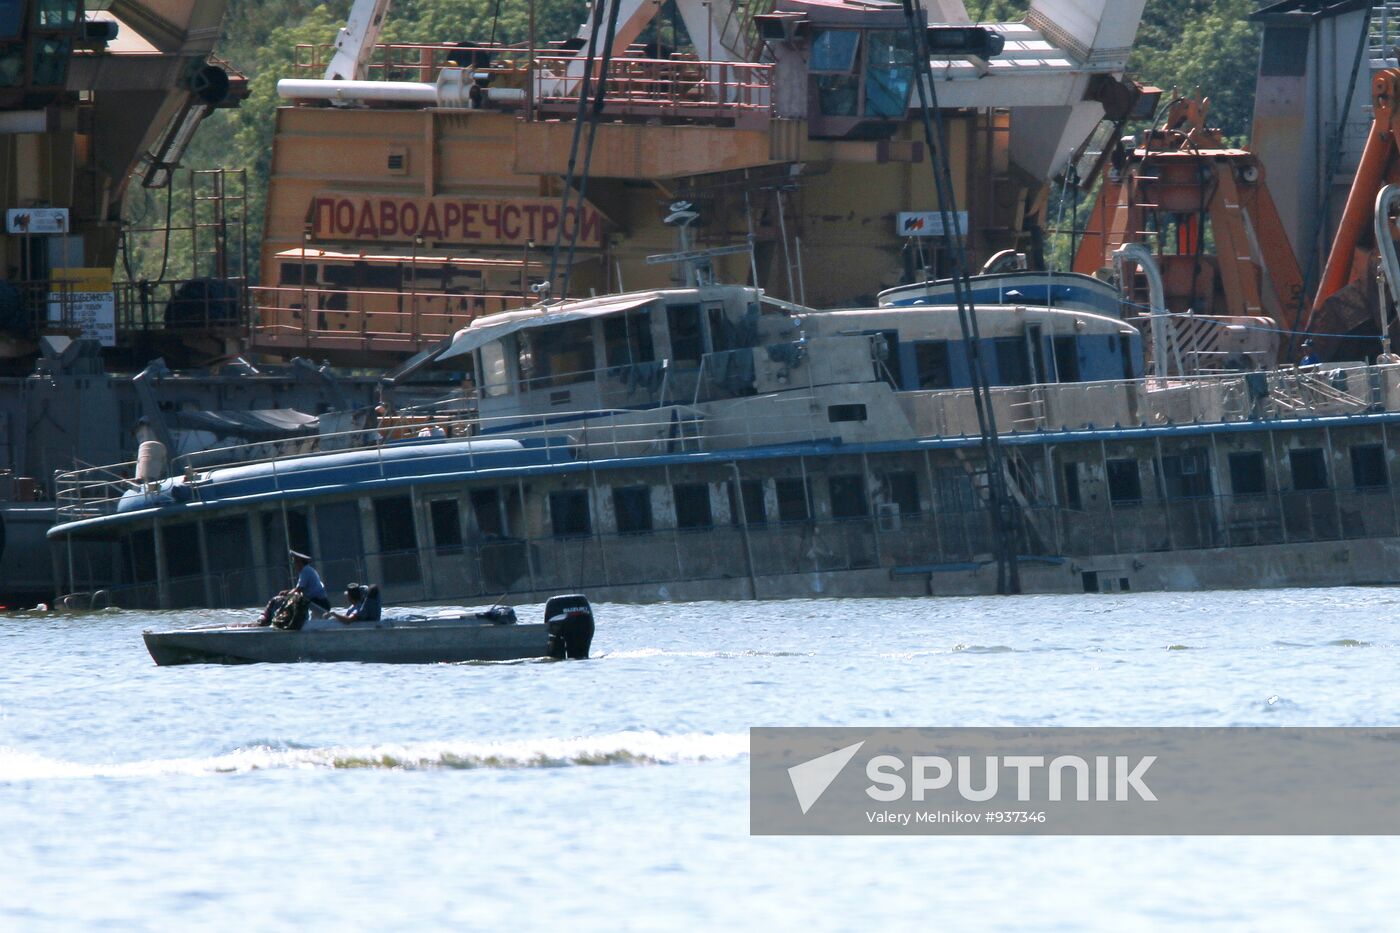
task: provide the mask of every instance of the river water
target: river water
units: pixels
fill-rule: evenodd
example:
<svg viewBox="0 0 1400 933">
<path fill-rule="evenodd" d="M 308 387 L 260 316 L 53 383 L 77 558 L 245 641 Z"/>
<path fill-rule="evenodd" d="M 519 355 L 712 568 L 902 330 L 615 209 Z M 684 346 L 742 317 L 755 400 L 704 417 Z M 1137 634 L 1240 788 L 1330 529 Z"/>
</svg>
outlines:
<svg viewBox="0 0 1400 933">
<path fill-rule="evenodd" d="M 1397 725 L 1400 593 L 1386 588 L 949 599 L 602 605 L 590 662 L 389 666 L 359 664 L 154 667 L 140 642 L 141 629 L 234 620 L 238 613 L 4 614 L 0 628 L 0 928 L 239 928 L 557 925 L 615 929 L 704 926 L 834 929 L 931 926 L 1113 928 L 1179 925 L 1391 927 L 1399 888 L 1394 842 L 1384 838 L 779 838 L 748 835 L 747 729 L 759 725 Z"/>
</svg>

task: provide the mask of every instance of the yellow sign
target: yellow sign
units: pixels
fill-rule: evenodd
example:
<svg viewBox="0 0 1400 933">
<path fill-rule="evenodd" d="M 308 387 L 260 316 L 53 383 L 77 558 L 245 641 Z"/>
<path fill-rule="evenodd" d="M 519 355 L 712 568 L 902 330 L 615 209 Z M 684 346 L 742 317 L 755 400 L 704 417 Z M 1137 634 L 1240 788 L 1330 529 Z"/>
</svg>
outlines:
<svg viewBox="0 0 1400 933">
<path fill-rule="evenodd" d="M 49 323 L 80 330 L 82 337 L 96 339 L 104 346 L 115 346 L 115 307 L 111 268 L 55 268 L 51 274 L 54 285 L 47 297 Z"/>
</svg>

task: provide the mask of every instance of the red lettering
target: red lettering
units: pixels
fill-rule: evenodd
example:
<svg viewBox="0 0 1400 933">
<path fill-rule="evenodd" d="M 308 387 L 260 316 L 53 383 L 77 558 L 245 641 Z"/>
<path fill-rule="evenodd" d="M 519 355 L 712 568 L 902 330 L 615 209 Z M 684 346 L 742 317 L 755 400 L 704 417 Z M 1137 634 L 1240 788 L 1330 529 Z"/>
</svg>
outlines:
<svg viewBox="0 0 1400 933">
<path fill-rule="evenodd" d="M 540 206 L 536 204 L 527 204 L 523 209 L 528 221 L 527 228 L 527 239 L 537 239 L 537 217 L 540 210 Z"/>
<path fill-rule="evenodd" d="M 332 198 L 317 197 L 312 200 L 312 224 L 313 236 L 321 236 L 333 229 L 335 204 Z"/>
<path fill-rule="evenodd" d="M 398 212 L 396 202 L 385 200 L 379 203 L 379 232 L 382 237 L 394 237 L 398 232 Z"/>
<path fill-rule="evenodd" d="M 436 202 L 429 202 L 424 213 L 421 233 L 425 238 L 434 239 L 441 239 L 443 234 L 438 215 Z"/>
<path fill-rule="evenodd" d="M 501 211 L 500 207 L 489 202 L 482 202 L 481 207 L 482 219 L 484 224 L 491 228 L 494 235 L 493 242 L 499 242 L 501 238 Z"/>
<path fill-rule="evenodd" d="M 378 238 L 378 228 L 375 221 L 374 211 L 371 202 L 367 200 L 362 202 L 359 220 L 355 233 L 357 238 L 361 237 L 373 239 Z"/>
<path fill-rule="evenodd" d="M 335 233 L 342 236 L 350 236 L 354 231 L 355 211 L 353 203 L 347 199 L 342 199 L 337 202 L 335 210 Z"/>
<path fill-rule="evenodd" d="M 481 238 L 481 232 L 474 229 L 476 220 L 475 216 L 479 208 L 478 204 L 470 202 L 464 202 L 462 206 L 463 216 L 463 239 L 468 240 L 475 240 Z"/>
<path fill-rule="evenodd" d="M 444 205 L 443 216 L 444 238 L 449 240 L 453 239 L 453 231 L 462 224 L 462 207 L 458 202 L 450 201 Z"/>
<path fill-rule="evenodd" d="M 401 205 L 399 216 L 402 234 L 406 236 L 412 236 L 419 233 L 420 216 L 417 204 L 413 202 L 405 202 Z"/>
<path fill-rule="evenodd" d="M 602 216 L 598 211 L 585 207 L 583 211 L 583 220 L 580 235 L 580 241 L 589 246 L 600 246 L 602 242 Z"/>
<path fill-rule="evenodd" d="M 507 240 L 513 243 L 520 242 L 520 208 L 513 204 L 507 204 L 501 208 L 501 229 L 504 236 Z"/>
<path fill-rule="evenodd" d="M 559 209 L 552 205 L 541 206 L 540 212 L 541 216 L 541 238 L 547 240 L 553 236 L 555 231 L 559 226 Z"/>
</svg>

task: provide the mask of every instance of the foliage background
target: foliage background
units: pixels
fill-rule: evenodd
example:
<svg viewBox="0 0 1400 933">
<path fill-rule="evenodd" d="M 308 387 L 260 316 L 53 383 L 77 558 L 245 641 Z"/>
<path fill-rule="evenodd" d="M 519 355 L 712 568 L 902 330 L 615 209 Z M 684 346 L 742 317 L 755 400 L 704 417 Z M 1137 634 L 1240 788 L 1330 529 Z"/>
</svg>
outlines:
<svg viewBox="0 0 1400 933">
<path fill-rule="evenodd" d="M 217 53 L 250 78 L 251 95 L 238 109 L 217 111 L 200 130 L 183 163 L 188 168 L 247 168 L 249 181 L 248 218 L 250 271 L 255 278 L 271 155 L 277 80 L 293 75 L 294 49 L 300 43 L 331 43 L 346 17 L 351 0 L 230 0 Z M 1148 0 L 1129 68 L 1138 81 L 1190 93 L 1199 86 L 1212 100 L 1211 120 L 1235 140 L 1248 141 L 1260 32 L 1247 18 L 1258 4 L 1249 0 Z M 483 41 L 494 32 L 499 42 L 523 42 L 527 35 L 528 3 L 495 0 L 396 0 L 387 20 L 383 42 Z M 128 257 L 134 278 L 155 278 L 164 266 L 172 277 L 188 277 L 191 267 L 190 249 L 184 237 L 131 236 Z M 132 227 L 154 226 L 163 222 L 168 208 L 177 225 L 188 220 L 188 205 L 178 189 L 173 204 L 167 208 L 165 192 L 149 192 L 134 183 L 127 204 L 126 218 Z M 586 15 L 588 0 L 537 0 L 537 34 L 542 42 L 572 36 Z M 1022 18 L 1030 0 L 965 0 L 969 13 L 978 21 L 1006 21 Z M 1052 218 L 1062 193 L 1052 193 Z"/>
</svg>

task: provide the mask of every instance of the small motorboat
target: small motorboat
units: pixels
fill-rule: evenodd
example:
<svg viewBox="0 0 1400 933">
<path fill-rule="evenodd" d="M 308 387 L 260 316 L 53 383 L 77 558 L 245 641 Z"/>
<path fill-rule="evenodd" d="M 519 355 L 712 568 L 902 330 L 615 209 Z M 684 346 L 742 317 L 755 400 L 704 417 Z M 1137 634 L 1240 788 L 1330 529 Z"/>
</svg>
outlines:
<svg viewBox="0 0 1400 933">
<path fill-rule="evenodd" d="M 595 626 L 590 603 L 583 595 L 560 595 L 547 601 L 543 623 L 518 623 L 514 609 L 498 606 L 478 612 L 437 615 L 393 615 L 376 622 L 339 623 L 333 620 L 317 620 L 296 631 L 258 625 L 243 625 L 143 633 L 145 644 L 157 665 L 318 662 L 425 663 L 472 661 L 503 661 L 539 658 L 587 659 Z"/>
</svg>

